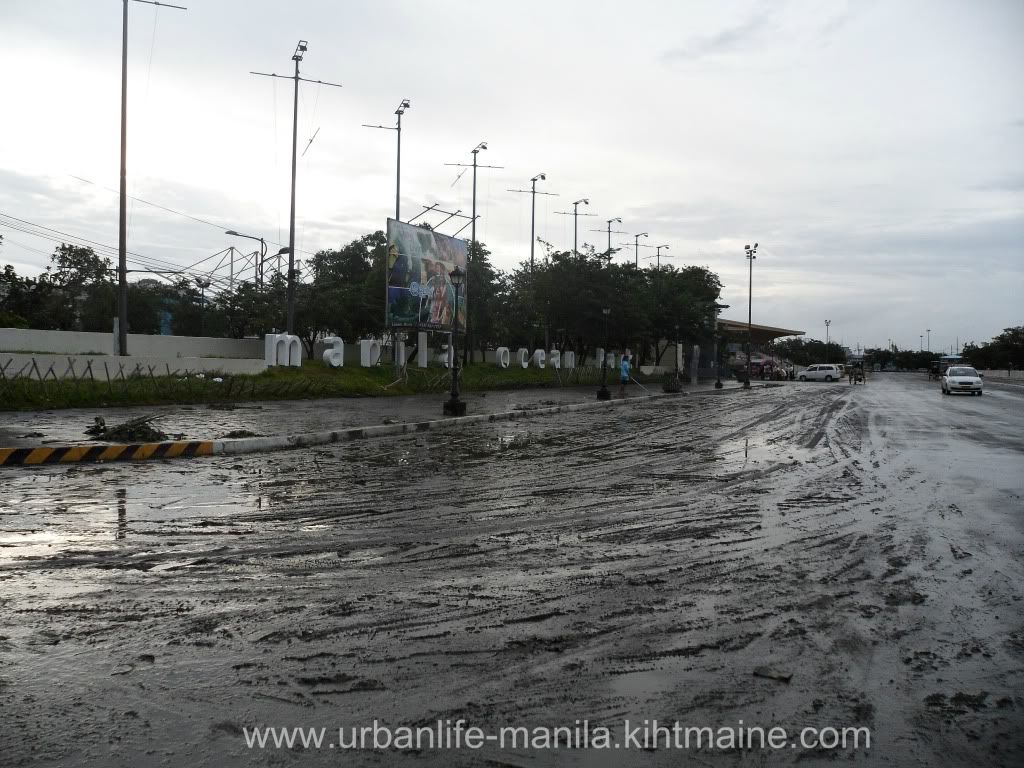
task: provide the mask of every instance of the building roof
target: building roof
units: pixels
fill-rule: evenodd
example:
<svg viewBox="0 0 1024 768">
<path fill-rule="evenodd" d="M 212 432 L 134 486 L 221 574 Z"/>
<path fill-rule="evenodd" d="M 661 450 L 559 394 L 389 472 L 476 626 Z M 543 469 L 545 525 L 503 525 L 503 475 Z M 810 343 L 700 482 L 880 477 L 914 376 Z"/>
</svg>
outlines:
<svg viewBox="0 0 1024 768">
<path fill-rule="evenodd" d="M 804 335 L 804 331 L 757 324 L 750 324 L 751 341 L 756 344 L 765 343 L 774 339 L 783 337 Z M 745 336 L 748 330 L 747 322 L 718 318 L 719 329 L 725 332 Z"/>
</svg>

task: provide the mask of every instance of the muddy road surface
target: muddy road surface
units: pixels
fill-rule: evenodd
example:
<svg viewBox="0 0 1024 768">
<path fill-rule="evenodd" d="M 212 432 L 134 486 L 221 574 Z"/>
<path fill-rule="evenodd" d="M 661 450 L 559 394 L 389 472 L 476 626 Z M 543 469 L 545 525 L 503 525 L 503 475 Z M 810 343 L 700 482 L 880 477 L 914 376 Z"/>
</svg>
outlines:
<svg viewBox="0 0 1024 768">
<path fill-rule="evenodd" d="M 862 386 L 802 384 L 658 400 L 629 406 L 278 454 L 125 465 L 0 470 L 0 766 L 148 766 L 456 765 L 537 766 L 869 764 L 899 766 L 1024 765 L 1024 393 L 991 390 L 982 398 L 948 398 L 917 376 L 881 375 Z M 421 730 L 419 747 L 342 749 L 350 733 L 377 720 L 379 727 L 432 729 L 461 720 L 491 737 L 475 749 L 432 749 Z M 682 748 L 626 730 L 652 720 L 714 729 L 716 743 Z M 320 747 L 247 747 L 247 736 L 267 727 L 327 729 Z M 788 738 L 778 750 L 731 748 L 727 729 L 783 727 Z M 569 736 L 543 730 L 580 727 L 611 732 L 610 748 L 544 748 Z M 831 744 L 846 729 L 870 729 L 870 745 L 848 743 Z M 501 728 L 528 728 L 530 743 L 497 742 Z"/>
</svg>

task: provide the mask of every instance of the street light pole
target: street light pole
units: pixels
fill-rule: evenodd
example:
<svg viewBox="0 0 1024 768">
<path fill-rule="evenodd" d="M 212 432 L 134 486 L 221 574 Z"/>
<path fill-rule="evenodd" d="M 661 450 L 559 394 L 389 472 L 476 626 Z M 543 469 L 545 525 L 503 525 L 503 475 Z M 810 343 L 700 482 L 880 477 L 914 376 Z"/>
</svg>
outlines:
<svg viewBox="0 0 1024 768">
<path fill-rule="evenodd" d="M 580 228 L 579 220 L 580 218 L 580 204 L 582 203 L 586 206 L 590 206 L 590 201 L 586 197 L 572 203 L 572 256 L 580 256 L 579 240 Z"/>
<path fill-rule="evenodd" d="M 607 363 L 609 339 L 608 324 L 608 320 L 611 308 L 602 308 L 602 313 L 604 317 L 605 333 L 605 345 L 602 356 L 602 380 L 601 387 L 597 393 L 597 400 L 611 400 L 611 394 L 607 387 Z"/>
<path fill-rule="evenodd" d="M 609 267 L 612 257 L 612 250 L 611 237 L 612 231 L 610 226 L 614 223 L 622 223 L 621 218 L 615 216 L 615 218 L 607 220 L 607 235 L 608 241 L 607 260 Z"/>
<path fill-rule="evenodd" d="M 363 127 L 397 131 L 396 182 L 395 220 L 400 222 L 400 192 L 401 170 L 401 145 L 402 117 L 407 109 L 411 107 L 409 99 L 403 99 L 394 114 L 396 115 L 396 126 L 391 126 L 362 124 Z"/>
<path fill-rule="evenodd" d="M 299 40 L 292 59 L 295 63 L 293 76 L 289 77 L 272 73 L 251 72 L 250 74 L 294 80 L 293 113 L 292 159 L 291 168 L 291 184 L 289 230 L 287 292 L 286 332 L 290 334 L 294 332 L 295 297 L 295 237 L 297 146 L 297 122 L 299 82 L 303 81 L 335 87 L 343 87 L 339 84 L 317 80 L 306 80 L 300 77 L 299 63 L 303 60 L 303 55 L 308 49 L 307 41 Z"/>
<path fill-rule="evenodd" d="M 128 0 L 123 0 L 121 91 L 120 140 L 119 224 L 118 292 L 117 296 L 118 316 L 118 330 L 117 347 L 119 356 L 128 356 L 127 343 L 127 186 L 126 180 L 127 136 L 127 57 L 128 35 Z M 184 7 L 145 0 L 132 0 L 147 4 L 181 10 L 188 10 Z"/>
<path fill-rule="evenodd" d="M 724 305 L 716 303 L 713 305 L 715 310 L 714 339 L 714 351 L 713 353 L 715 366 L 716 378 L 715 388 L 720 390 L 723 386 L 720 375 L 721 369 L 719 358 L 719 344 L 718 317 L 721 310 L 728 308 L 731 305 Z"/>
<path fill-rule="evenodd" d="M 641 237 L 649 237 L 648 233 L 645 232 L 634 235 L 635 241 L 635 265 L 638 269 L 638 265 L 639 257 L 638 259 L 639 239 Z"/>
<path fill-rule="evenodd" d="M 579 214 L 578 210 L 579 204 L 589 205 L 589 199 L 583 198 L 572 203 L 573 209 L 572 213 L 567 212 L 557 211 L 554 213 L 561 215 L 573 215 L 574 234 L 573 247 L 573 255 L 578 257 L 578 215 L 591 216 L 595 214 Z"/>
<path fill-rule="evenodd" d="M 464 278 L 465 284 L 466 302 L 468 298 L 470 283 L 471 260 L 477 254 L 476 228 L 477 217 L 476 210 L 477 170 L 480 167 L 485 168 L 502 169 L 502 166 L 478 165 L 478 152 L 488 148 L 486 142 L 480 142 L 472 151 L 473 161 L 471 166 L 461 163 L 446 163 L 447 166 L 473 167 L 472 188 L 471 244 L 470 251 L 467 258 L 467 267 Z M 464 362 L 468 364 L 468 355 L 470 343 L 470 317 L 467 308 L 467 315 L 465 327 L 465 333 L 467 340 L 464 346 Z"/>
<path fill-rule="evenodd" d="M 449 274 L 455 294 L 451 336 L 451 365 L 452 369 L 450 397 L 443 405 L 443 415 L 462 416 L 466 414 L 466 403 L 460 400 L 459 385 L 459 364 L 457 348 L 459 296 L 461 287 L 467 275 L 458 265 Z"/>
<path fill-rule="evenodd" d="M 930 351 L 930 329 L 926 329 L 927 335 L 927 346 L 926 348 L 929 353 Z"/>
<path fill-rule="evenodd" d="M 258 267 L 256 271 L 256 280 L 258 288 L 263 286 L 263 275 L 264 261 L 267 251 L 266 242 L 264 238 L 247 235 L 233 230 L 226 230 L 225 234 L 231 236 L 236 236 L 260 242 L 260 254 Z"/>
<path fill-rule="evenodd" d="M 826 364 L 830 362 L 829 330 L 831 324 L 831 320 L 827 319 L 825 320 L 826 332 L 826 341 L 825 360 Z"/>
<path fill-rule="evenodd" d="M 660 250 L 663 248 L 669 251 L 670 247 L 669 245 L 660 245 L 656 247 L 656 259 L 657 269 L 660 270 Z"/>
<path fill-rule="evenodd" d="M 546 180 L 546 174 L 542 172 L 531 178 L 531 190 L 515 189 L 506 190 L 511 192 L 531 194 L 531 227 L 530 250 L 530 269 L 532 274 L 534 266 L 534 255 L 536 239 L 535 230 L 535 211 L 536 195 L 558 196 L 558 193 L 540 192 L 536 191 L 536 184 L 538 180 Z"/>
<path fill-rule="evenodd" d="M 749 263 L 748 292 L 748 321 L 747 350 L 747 373 L 744 388 L 750 388 L 751 384 L 752 367 L 751 354 L 752 330 L 752 268 L 753 262 L 756 258 L 756 252 L 759 244 L 755 242 L 752 248 L 749 244 L 745 246 L 746 256 Z"/>
</svg>

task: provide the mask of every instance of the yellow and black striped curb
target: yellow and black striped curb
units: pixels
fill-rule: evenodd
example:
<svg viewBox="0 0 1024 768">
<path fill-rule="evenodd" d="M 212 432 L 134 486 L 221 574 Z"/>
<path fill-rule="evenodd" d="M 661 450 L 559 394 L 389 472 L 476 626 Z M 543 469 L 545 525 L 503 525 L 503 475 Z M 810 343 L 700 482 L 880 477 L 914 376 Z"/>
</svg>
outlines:
<svg viewBox="0 0 1024 768">
<path fill-rule="evenodd" d="M 97 444 L 62 446 L 23 448 L 0 448 L 0 466 L 57 464 L 83 462 L 130 461 L 167 458 L 205 456 L 214 454 L 214 441 L 169 441 L 167 442 L 131 444 Z"/>
<path fill-rule="evenodd" d="M 310 433 L 203 441 L 173 441 L 157 443 L 81 445 L 27 448 L 0 448 L 0 466 L 17 466 L 90 462 L 131 461 L 269 452 L 428 431 L 469 424 L 504 421 L 539 416 L 642 403 L 657 399 L 684 396 L 689 393 L 656 393 L 641 397 L 583 402 L 516 410 L 489 414 L 479 414 L 426 421 L 376 425 Z M 723 390 L 701 390 L 701 395 L 742 390 L 730 388 Z"/>
</svg>

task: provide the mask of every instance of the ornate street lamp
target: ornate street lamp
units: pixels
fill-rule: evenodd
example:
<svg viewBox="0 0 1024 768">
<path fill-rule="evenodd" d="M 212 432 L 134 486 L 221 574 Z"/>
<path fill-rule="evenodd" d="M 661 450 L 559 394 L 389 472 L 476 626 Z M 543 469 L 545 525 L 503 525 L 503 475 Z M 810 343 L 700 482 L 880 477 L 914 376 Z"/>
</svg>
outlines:
<svg viewBox="0 0 1024 768">
<path fill-rule="evenodd" d="M 449 274 L 449 278 L 454 288 L 455 296 L 451 335 L 451 372 L 452 370 L 450 398 L 443 405 L 443 414 L 453 416 L 464 416 L 466 412 L 466 403 L 460 400 L 459 383 L 459 361 L 457 351 L 458 320 L 459 298 L 460 289 L 464 282 L 466 274 L 460 267 L 456 266 Z"/>
<path fill-rule="evenodd" d="M 602 313 L 604 317 L 605 333 L 605 347 L 603 351 L 602 364 L 602 382 L 601 387 L 597 393 L 597 399 L 602 400 L 611 400 L 611 394 L 607 387 L 607 361 L 609 340 L 608 325 L 608 319 L 611 311 L 610 308 L 602 308 Z"/>
<path fill-rule="evenodd" d="M 713 306 L 715 310 L 714 339 L 714 359 L 716 375 L 715 389 L 723 389 L 723 384 L 721 380 L 721 369 L 719 355 L 719 342 L 718 319 L 721 310 L 729 308 L 730 305 L 720 304 L 716 302 Z"/>
</svg>

